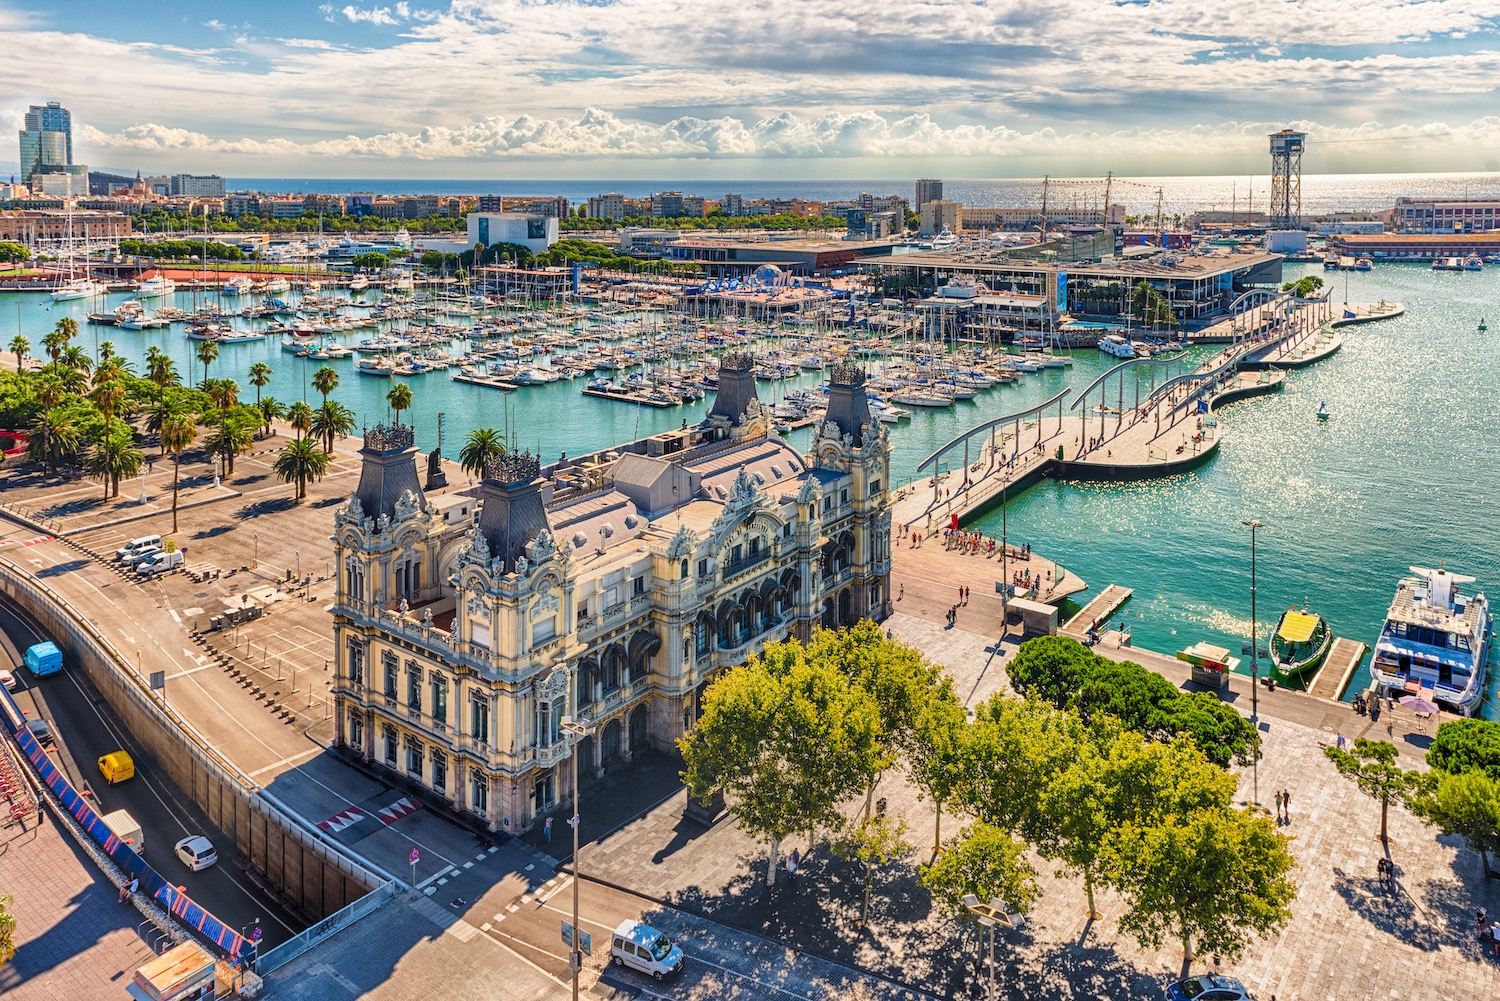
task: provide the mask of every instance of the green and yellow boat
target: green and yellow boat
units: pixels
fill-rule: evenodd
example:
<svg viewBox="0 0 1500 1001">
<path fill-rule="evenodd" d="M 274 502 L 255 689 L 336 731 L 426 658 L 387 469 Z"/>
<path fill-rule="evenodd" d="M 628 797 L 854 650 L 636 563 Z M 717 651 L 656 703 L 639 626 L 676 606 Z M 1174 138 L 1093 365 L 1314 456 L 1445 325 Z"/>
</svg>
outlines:
<svg viewBox="0 0 1500 1001">
<path fill-rule="evenodd" d="M 1327 622 L 1318 614 L 1309 612 L 1305 606 L 1300 611 L 1294 607 L 1283 613 L 1270 641 L 1272 676 L 1283 682 L 1298 680 L 1304 674 L 1316 668 L 1322 663 L 1330 648 L 1333 637 Z"/>
</svg>

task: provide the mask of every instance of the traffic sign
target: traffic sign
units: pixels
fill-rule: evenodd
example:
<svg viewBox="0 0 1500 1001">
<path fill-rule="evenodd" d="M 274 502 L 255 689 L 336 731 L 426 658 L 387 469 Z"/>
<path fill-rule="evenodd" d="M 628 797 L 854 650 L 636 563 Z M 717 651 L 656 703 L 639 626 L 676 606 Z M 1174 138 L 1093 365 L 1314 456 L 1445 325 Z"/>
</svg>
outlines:
<svg viewBox="0 0 1500 1001">
<path fill-rule="evenodd" d="M 257 925 L 252 931 L 250 937 L 251 942 L 258 945 L 263 936 L 263 929 Z"/>
<path fill-rule="evenodd" d="M 420 849 L 417 847 L 412 847 L 409 857 L 409 862 L 415 864 L 420 860 Z"/>
</svg>

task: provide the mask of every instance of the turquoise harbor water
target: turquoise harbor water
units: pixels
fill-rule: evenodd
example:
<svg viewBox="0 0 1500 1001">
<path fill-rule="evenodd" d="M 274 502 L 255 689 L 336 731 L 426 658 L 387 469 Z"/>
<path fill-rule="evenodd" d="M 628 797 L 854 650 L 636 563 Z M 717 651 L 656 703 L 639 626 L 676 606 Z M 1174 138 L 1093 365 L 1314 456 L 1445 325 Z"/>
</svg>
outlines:
<svg viewBox="0 0 1500 1001">
<path fill-rule="evenodd" d="M 1258 518 L 1258 611 L 1263 640 L 1284 608 L 1304 601 L 1328 618 L 1337 634 L 1372 643 L 1399 577 L 1409 565 L 1443 565 L 1478 578 L 1478 587 L 1500 598 L 1500 535 L 1493 498 L 1500 492 L 1500 404 L 1500 267 L 1477 273 L 1436 273 L 1421 265 L 1378 265 L 1374 271 L 1347 276 L 1350 300 L 1400 300 L 1408 312 L 1398 319 L 1347 329 L 1342 352 L 1309 370 L 1292 372 L 1279 395 L 1230 405 L 1220 415 L 1227 436 L 1218 457 L 1192 474 L 1143 483 L 1099 486 L 1044 482 L 1013 498 L 1009 506 L 1010 536 L 1062 561 L 1091 584 L 1090 595 L 1113 581 L 1136 590 L 1123 612 L 1138 645 L 1171 652 L 1202 639 L 1238 648 L 1250 632 L 1250 539 L 1241 519 Z M 436 443 L 436 412 L 445 412 L 446 450 L 451 456 L 471 427 L 509 423 L 515 445 L 540 449 L 545 459 L 584 452 L 697 420 L 706 405 L 657 410 L 583 397 L 578 382 L 561 382 L 504 395 L 434 373 L 408 380 L 417 401 L 409 415 L 424 450 Z M 915 411 L 912 421 L 893 427 L 895 479 L 908 480 L 919 458 L 971 425 L 1045 400 L 1067 386 L 1081 386 L 1109 366 L 1096 351 L 1080 351 L 1070 369 L 1039 372 L 947 411 Z M 127 357 L 138 362 L 149 344 L 168 350 L 193 382 L 203 375 L 181 330 L 135 332 L 86 325 L 83 302 L 53 305 L 39 294 L 0 295 L 0 343 L 8 343 L 17 326 L 36 344 L 61 314 L 76 315 L 85 347 L 108 338 Z M 256 360 L 268 361 L 275 373 L 266 392 L 286 402 L 303 398 L 307 376 L 319 365 L 284 354 L 275 338 L 223 347 L 212 373 L 238 379 L 245 399 L 254 398 L 245 371 Z M 335 396 L 371 423 L 383 416 L 390 380 L 361 376 L 344 360 L 330 363 L 342 374 Z M 762 399 L 815 380 L 810 375 L 776 388 L 761 382 Z M 1497 672 L 1492 671 L 1486 716 L 1497 717 Z M 999 534 L 999 509 L 979 519 L 984 529 Z M 1335 416 L 1324 424 L 1312 416 L 1325 399 Z M 1345 276 L 1329 276 L 1341 301 Z M 1475 331 L 1481 315 L 1490 318 L 1491 333 Z M 179 292 L 176 303 L 191 306 L 191 295 Z"/>
</svg>

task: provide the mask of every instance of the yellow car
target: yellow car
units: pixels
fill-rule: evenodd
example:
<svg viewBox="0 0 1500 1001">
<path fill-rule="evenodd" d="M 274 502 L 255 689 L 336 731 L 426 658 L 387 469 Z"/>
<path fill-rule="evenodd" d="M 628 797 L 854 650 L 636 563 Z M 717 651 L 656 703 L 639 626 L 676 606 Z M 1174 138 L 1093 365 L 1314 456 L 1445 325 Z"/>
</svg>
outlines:
<svg viewBox="0 0 1500 1001">
<path fill-rule="evenodd" d="M 131 778 L 135 775 L 135 768 L 132 757 L 127 752 L 120 750 L 104 755 L 98 759 L 98 766 L 100 771 L 107 783 L 112 785 Z"/>
</svg>

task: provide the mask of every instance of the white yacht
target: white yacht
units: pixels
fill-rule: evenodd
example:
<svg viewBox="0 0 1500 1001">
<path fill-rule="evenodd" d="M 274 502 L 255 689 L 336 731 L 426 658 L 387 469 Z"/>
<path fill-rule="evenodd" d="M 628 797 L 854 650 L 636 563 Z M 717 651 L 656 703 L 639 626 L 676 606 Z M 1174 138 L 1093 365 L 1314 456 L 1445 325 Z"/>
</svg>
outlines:
<svg viewBox="0 0 1500 1001">
<path fill-rule="evenodd" d="M 1136 357 L 1135 347 L 1128 339 L 1119 334 L 1110 334 L 1100 337 L 1097 348 L 1102 352 L 1117 358 L 1128 359 Z"/>
<path fill-rule="evenodd" d="M 1481 592 L 1468 597 L 1459 592 L 1458 585 L 1471 583 L 1476 579 L 1437 568 L 1409 567 L 1415 576 L 1401 580 L 1374 648 L 1372 675 L 1381 693 L 1395 697 L 1419 695 L 1466 716 L 1473 715 L 1482 701 L 1492 625 L 1487 600 Z"/>
<path fill-rule="evenodd" d="M 277 276 L 269 279 L 263 285 L 261 290 L 264 294 L 273 295 L 290 291 L 291 287 L 290 281 L 286 277 Z"/>
<path fill-rule="evenodd" d="M 238 295 L 250 293 L 253 289 L 253 280 L 246 276 L 236 276 L 227 280 L 220 289 L 222 295 Z"/>
<path fill-rule="evenodd" d="M 105 289 L 103 285 L 87 277 L 78 277 L 69 280 L 51 292 L 50 297 L 54 302 L 58 302 L 96 297 L 105 294 Z"/>
<path fill-rule="evenodd" d="M 173 294 L 177 287 L 175 282 L 159 272 L 141 282 L 136 292 L 136 299 L 144 299 L 164 297 Z"/>
<path fill-rule="evenodd" d="M 957 247 L 959 243 L 959 237 L 952 233 L 947 226 L 944 226 L 940 233 L 932 239 L 931 247 L 932 251 L 942 252 L 951 250 Z"/>
</svg>

